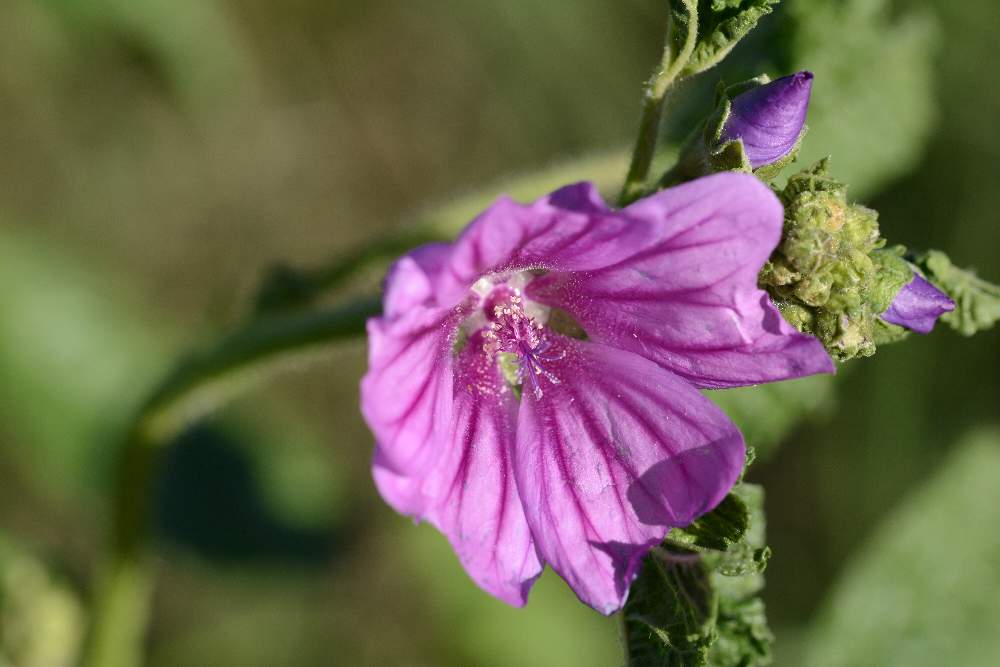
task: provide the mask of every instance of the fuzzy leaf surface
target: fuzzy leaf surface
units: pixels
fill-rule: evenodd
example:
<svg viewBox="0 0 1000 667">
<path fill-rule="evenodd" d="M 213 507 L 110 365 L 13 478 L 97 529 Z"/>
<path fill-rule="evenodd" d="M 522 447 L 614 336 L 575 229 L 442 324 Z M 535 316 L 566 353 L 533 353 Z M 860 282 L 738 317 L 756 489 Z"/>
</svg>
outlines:
<svg viewBox="0 0 1000 667">
<path fill-rule="evenodd" d="M 943 252 L 932 250 L 917 258 L 917 263 L 927 275 L 930 281 L 946 293 L 955 303 L 955 310 L 942 316 L 941 319 L 962 335 L 969 336 L 992 327 L 1000 318 L 1000 287 L 978 277 L 974 271 L 956 267 Z"/>
<path fill-rule="evenodd" d="M 689 77 L 711 68 L 723 59 L 757 24 L 759 20 L 773 11 L 773 7 L 780 0 L 701 0 L 698 4 L 698 38 L 693 52 L 684 69 L 684 74 Z"/>
<path fill-rule="evenodd" d="M 759 595 L 769 551 L 764 545 L 763 494 L 759 486 L 740 483 L 716 509 L 684 528 L 672 531 L 665 542 L 647 555 L 623 612 L 630 667 L 752 667 L 769 664 L 771 635 Z"/>
</svg>

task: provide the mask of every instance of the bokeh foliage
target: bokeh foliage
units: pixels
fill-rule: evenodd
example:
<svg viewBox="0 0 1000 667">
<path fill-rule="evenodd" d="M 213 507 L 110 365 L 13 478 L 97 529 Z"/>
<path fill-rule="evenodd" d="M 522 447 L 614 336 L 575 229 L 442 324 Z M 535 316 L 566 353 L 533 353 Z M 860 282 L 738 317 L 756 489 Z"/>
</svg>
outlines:
<svg viewBox="0 0 1000 667">
<path fill-rule="evenodd" d="M 564 180 L 591 177 L 613 193 L 625 171 L 624 150 L 633 133 L 640 86 L 658 55 L 664 9 L 655 0 L 520 2 L 351 2 L 10 0 L 0 4 L 0 380 L 0 532 L 53 569 L 84 600 L 105 519 L 101 502 L 116 431 L 177 353 L 244 319 L 264 266 L 277 259 L 313 266 L 378 234 L 423 222 L 452 231 L 502 188 L 526 199 Z M 275 665 L 355 664 L 608 665 L 618 659 L 614 627 L 582 606 L 552 574 L 544 576 L 525 611 L 512 611 L 469 583 L 442 537 L 392 514 L 376 496 L 367 471 L 371 440 L 356 412 L 356 383 L 365 365 L 360 341 L 245 398 L 179 443 L 159 489 L 163 571 L 149 651 L 151 665 Z M 991 27 L 1000 24 L 1000 10 L 990 1 L 787 0 L 723 66 L 683 89 L 672 125 L 708 111 L 714 82 L 808 67 L 818 75 L 802 161 L 833 153 L 832 171 L 879 212 L 883 235 L 913 247 L 937 247 L 997 280 L 1000 138 L 984 129 L 1000 110 L 1000 88 L 984 73 L 999 65 Z M 720 397 L 763 455 L 750 477 L 766 486 L 771 559 L 765 592 L 779 664 L 804 664 L 796 637 L 829 637 L 869 576 L 882 604 L 894 589 L 865 559 L 893 537 L 873 537 L 893 510 L 948 459 L 948 446 L 976 424 L 995 419 L 1000 387 L 997 332 L 966 340 L 945 332 L 878 352 L 832 381 L 806 381 L 740 398 Z M 975 543 L 950 540 L 928 556 L 974 558 Z M 932 484 L 945 508 L 956 464 Z M 374 288 L 378 275 L 360 275 L 341 295 Z M 851 664 L 850 648 L 820 644 L 841 657 L 811 664 Z M 983 479 L 975 497 L 988 504 L 995 491 Z M 849 556 L 857 559 L 841 590 L 838 582 Z M 986 602 L 982 617 L 1000 622 L 1000 610 Z M 889 606 L 885 622 L 910 623 Z M 820 625 L 803 634 L 821 604 Z M 546 179 L 524 177 L 544 168 Z"/>
<path fill-rule="evenodd" d="M 1000 433 L 996 429 L 972 433 L 957 445 L 923 489 L 916 490 L 884 518 L 877 531 L 853 558 L 838 588 L 825 605 L 813 634 L 808 637 L 805 665 L 819 667 L 874 665 L 915 667 L 950 664 L 972 667 L 994 665 L 1000 660 L 1000 639 L 995 632 L 997 608 L 996 595 L 1000 566 L 1000 533 L 995 528 L 1000 522 L 996 473 L 1000 466 Z"/>
</svg>

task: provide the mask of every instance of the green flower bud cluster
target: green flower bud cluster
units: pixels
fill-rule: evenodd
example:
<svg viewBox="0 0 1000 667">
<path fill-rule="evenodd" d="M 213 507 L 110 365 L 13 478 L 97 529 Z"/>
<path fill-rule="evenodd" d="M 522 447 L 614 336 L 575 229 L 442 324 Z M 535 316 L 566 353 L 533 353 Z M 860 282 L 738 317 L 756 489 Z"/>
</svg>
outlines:
<svg viewBox="0 0 1000 667">
<path fill-rule="evenodd" d="M 899 339 L 905 335 L 905 329 L 884 322 L 878 317 L 886 310 L 897 293 L 914 276 L 903 256 L 904 248 L 885 249 L 886 241 L 880 235 L 876 211 L 847 201 L 846 186 L 827 175 L 827 160 L 823 161 L 790 178 L 784 190 L 777 193 L 785 206 L 785 221 L 782 241 L 760 274 L 760 286 L 768 291 L 785 318 L 799 330 L 819 337 L 832 357 L 841 361 L 874 354 L 877 344 Z"/>
</svg>

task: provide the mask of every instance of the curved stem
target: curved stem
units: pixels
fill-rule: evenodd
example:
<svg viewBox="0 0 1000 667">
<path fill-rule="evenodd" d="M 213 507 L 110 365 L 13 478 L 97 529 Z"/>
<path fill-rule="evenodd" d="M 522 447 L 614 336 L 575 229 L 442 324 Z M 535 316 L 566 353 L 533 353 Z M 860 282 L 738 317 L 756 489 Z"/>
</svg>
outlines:
<svg viewBox="0 0 1000 667">
<path fill-rule="evenodd" d="M 366 319 L 380 312 L 380 300 L 374 297 L 344 307 L 264 319 L 251 324 L 181 362 L 151 396 L 135 417 L 123 442 L 116 471 L 108 559 L 99 580 L 91 628 L 83 663 L 88 667 L 133 667 L 140 664 L 152 590 L 152 575 L 146 547 L 150 514 L 150 490 L 164 446 L 188 425 L 236 397 L 254 383 L 325 347 L 332 342 L 363 334 Z"/>
<path fill-rule="evenodd" d="M 309 306 L 324 293 L 340 286 L 352 277 L 374 264 L 387 262 L 418 245 L 442 239 L 444 235 L 429 230 L 406 233 L 398 236 L 381 239 L 363 246 L 322 266 L 310 269 L 299 269 L 283 264 L 273 266 L 266 275 L 255 299 L 255 314 L 259 316 Z"/>
<path fill-rule="evenodd" d="M 691 0 L 677 0 L 671 4 L 667 34 L 663 53 L 659 67 L 647 83 L 643 99 L 639 130 L 627 175 L 618 200 L 619 206 L 624 206 L 642 196 L 657 144 L 667 93 L 678 78 L 691 56 L 696 42 L 698 21 L 696 6 Z"/>
</svg>

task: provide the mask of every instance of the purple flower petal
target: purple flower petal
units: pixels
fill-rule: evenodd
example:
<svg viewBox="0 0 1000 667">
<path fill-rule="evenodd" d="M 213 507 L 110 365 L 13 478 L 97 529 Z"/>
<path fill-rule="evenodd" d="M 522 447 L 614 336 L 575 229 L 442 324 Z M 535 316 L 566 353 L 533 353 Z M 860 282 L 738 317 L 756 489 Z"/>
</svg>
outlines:
<svg viewBox="0 0 1000 667">
<path fill-rule="evenodd" d="M 484 590 L 514 606 L 525 605 L 530 587 L 541 573 L 542 567 L 520 502 L 512 464 L 517 402 L 501 378 L 495 364 L 490 363 L 479 353 L 483 344 L 482 335 L 476 334 L 463 349 L 455 364 L 454 401 L 448 435 L 433 465 L 417 475 L 401 476 L 386 466 L 378 453 L 374 462 L 374 475 L 382 496 L 399 512 L 430 521 L 447 536 L 466 571 Z"/>
<path fill-rule="evenodd" d="M 591 339 L 635 352 L 657 362 L 703 388 L 734 387 L 834 371 L 833 363 L 817 339 L 801 334 L 783 320 L 764 292 L 756 287 L 756 276 L 780 238 L 783 211 L 776 197 L 753 176 L 725 172 L 666 190 L 629 206 L 621 212 L 646 233 L 640 241 L 631 244 L 628 256 L 607 267 L 584 274 L 550 273 L 527 286 L 531 297 L 574 314 Z"/>
<path fill-rule="evenodd" d="M 832 370 L 822 346 L 785 325 L 756 283 L 757 272 L 779 239 L 782 210 L 773 195 L 751 175 L 720 174 L 650 197 L 622 211 L 608 210 L 590 184 L 570 186 L 527 206 L 502 198 L 477 218 L 454 244 L 425 246 L 399 260 L 386 280 L 385 314 L 369 322 L 369 370 L 362 382 L 362 410 L 377 439 L 373 470 L 380 493 L 398 511 L 433 523 L 447 535 L 466 570 L 481 587 L 511 604 L 522 605 L 543 564 L 548 560 L 584 601 L 606 614 L 621 607 L 642 555 L 674 526 L 683 525 L 714 506 L 731 487 L 743 466 L 744 444 L 735 427 L 696 387 L 730 386 Z M 566 324 L 545 306 L 561 306 L 585 327 L 588 342 L 565 338 L 552 329 Z M 506 383 L 520 384 L 520 402 Z"/>
<path fill-rule="evenodd" d="M 386 277 L 384 287 L 383 310 L 386 318 L 392 318 L 407 311 L 411 307 L 421 305 L 432 305 L 438 277 L 451 252 L 451 244 L 443 243 L 433 243 L 417 247 L 396 261 L 390 269 Z"/>
<path fill-rule="evenodd" d="M 813 76 L 811 72 L 803 71 L 746 91 L 733 99 L 731 111 L 720 139 L 720 144 L 742 138 L 745 151 L 753 169 L 778 161 L 793 149 L 803 128 L 808 108 Z"/>
<path fill-rule="evenodd" d="M 558 344 L 566 350 L 565 357 L 546 366 L 562 381 L 547 387 L 541 400 L 527 391 L 522 400 L 514 459 L 517 481 L 527 519 L 542 559 L 550 564 L 586 604 L 607 615 L 621 608 L 644 553 L 663 539 L 670 527 L 685 525 L 720 502 L 740 475 L 746 450 L 739 432 L 723 413 L 687 382 L 638 355 L 602 345 L 559 337 Z"/>
<path fill-rule="evenodd" d="M 454 327 L 454 315 L 446 309 L 417 307 L 393 319 L 380 318 L 369 320 L 367 329 L 369 341 L 369 369 L 361 384 L 361 410 L 378 443 L 380 460 L 384 466 L 398 473 L 408 473 L 422 469 L 431 464 L 442 445 L 443 437 L 450 419 L 453 375 L 450 342 Z"/>
<path fill-rule="evenodd" d="M 529 205 L 522 205 L 506 197 L 500 198 L 470 224 L 455 243 L 452 254 L 442 274 L 438 302 L 452 305 L 462 298 L 477 279 L 488 274 L 531 269 L 582 271 L 600 267 L 626 256 L 630 247 L 640 242 L 646 232 L 619 213 L 608 209 L 591 183 L 581 183 L 565 187 Z"/>
<path fill-rule="evenodd" d="M 915 272 L 913 279 L 899 291 L 887 310 L 881 316 L 885 321 L 924 334 L 931 332 L 937 319 L 943 314 L 954 310 L 955 304 L 947 295 Z"/>
<path fill-rule="evenodd" d="M 457 363 L 451 431 L 445 454 L 424 485 L 424 492 L 436 500 L 426 517 L 448 537 L 465 569 L 480 586 L 497 597 L 515 606 L 522 606 L 527 600 L 528 591 L 543 569 L 523 512 L 514 475 L 512 459 L 518 403 L 503 382 L 495 365 L 479 354 L 483 341 L 475 336 L 463 351 Z"/>
<path fill-rule="evenodd" d="M 391 463 L 383 453 L 383 448 L 376 444 L 372 464 L 372 474 L 377 489 L 384 500 L 399 513 L 413 517 L 422 516 L 427 507 L 429 499 L 424 496 L 422 490 L 422 477 L 411 477 L 397 473 Z"/>
<path fill-rule="evenodd" d="M 433 298 L 440 274 L 451 251 L 451 244 L 436 243 L 418 247 L 397 260 L 389 270 L 384 285 L 384 316 L 368 320 L 369 368 L 361 384 L 361 409 L 378 442 L 376 457 L 381 467 L 398 473 L 426 467 L 432 461 L 442 433 L 447 426 L 451 408 L 452 364 L 450 349 L 457 314 L 436 306 Z"/>
</svg>

